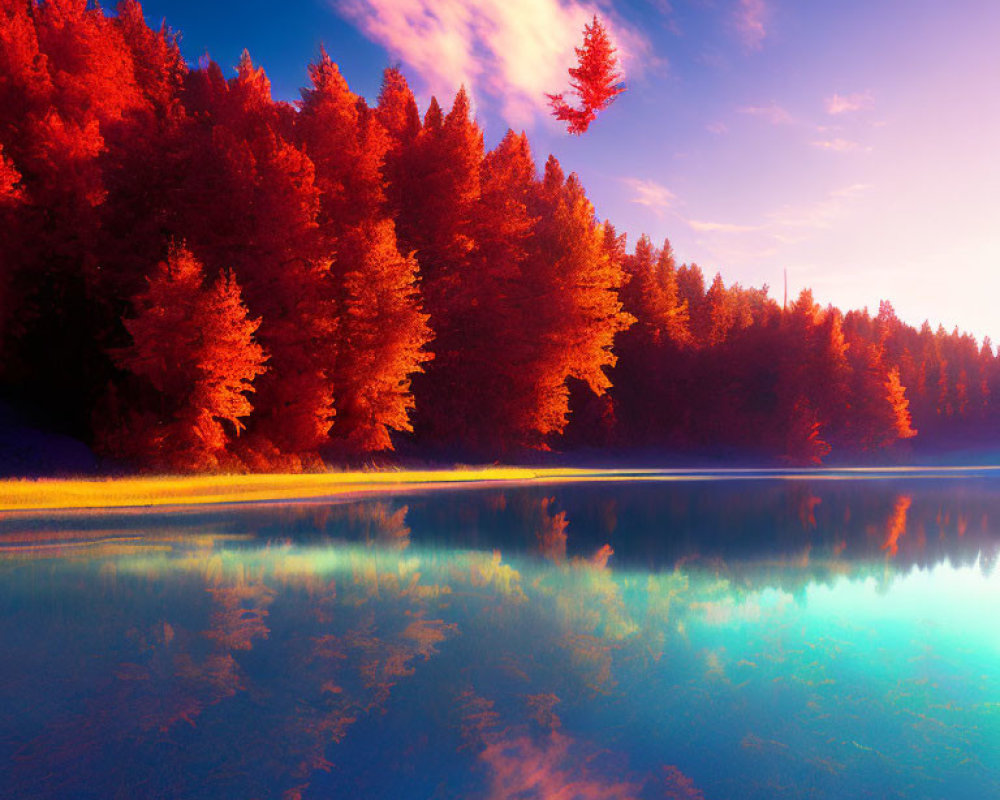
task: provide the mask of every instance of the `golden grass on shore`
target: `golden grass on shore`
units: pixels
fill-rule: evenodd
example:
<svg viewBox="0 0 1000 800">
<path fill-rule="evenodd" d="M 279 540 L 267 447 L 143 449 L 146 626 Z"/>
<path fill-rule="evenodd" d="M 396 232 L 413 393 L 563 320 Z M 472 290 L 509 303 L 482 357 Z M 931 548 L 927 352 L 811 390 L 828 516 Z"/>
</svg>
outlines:
<svg viewBox="0 0 1000 800">
<path fill-rule="evenodd" d="M 534 483 L 539 484 L 628 481 L 791 480 L 845 480 L 906 478 L 956 478 L 972 475 L 1000 475 L 1000 467 L 866 467 L 800 470 L 762 469 L 638 469 L 530 468 L 509 466 L 426 470 L 398 470 L 288 474 L 212 475 L 74 479 L 26 479 L 0 480 L 0 514 L 35 513 L 58 510 L 88 510 L 191 506 L 232 503 L 255 503 L 316 500 L 379 493 L 472 486 Z"/>
<path fill-rule="evenodd" d="M 532 469 L 513 467 L 365 472 L 337 472 L 306 474 L 265 474 L 138 477 L 68 480 L 50 479 L 0 481 L 0 512 L 25 512 L 51 510 L 145 507 L 300 500 L 468 484 L 570 480 L 603 471 L 567 469 Z"/>
</svg>

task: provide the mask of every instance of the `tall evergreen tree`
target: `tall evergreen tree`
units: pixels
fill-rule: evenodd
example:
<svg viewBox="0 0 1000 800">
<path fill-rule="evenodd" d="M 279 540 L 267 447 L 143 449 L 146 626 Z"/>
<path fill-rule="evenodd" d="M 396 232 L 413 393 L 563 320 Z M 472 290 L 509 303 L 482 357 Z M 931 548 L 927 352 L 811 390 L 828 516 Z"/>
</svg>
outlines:
<svg viewBox="0 0 1000 800">
<path fill-rule="evenodd" d="M 248 396 L 255 379 L 266 371 L 264 351 L 253 337 L 261 321 L 249 318 L 233 274 L 222 274 L 206 287 L 203 267 L 183 246 L 175 246 L 151 276 L 147 289 L 134 299 L 135 315 L 124 322 L 133 344 L 117 354 L 119 366 L 148 383 L 153 395 L 150 409 L 131 409 L 132 426 L 122 435 L 116 420 L 108 418 L 105 445 L 115 454 L 129 456 L 152 468 L 182 471 L 197 471 L 231 467 L 237 463 L 226 450 L 230 436 L 240 434 L 252 409 Z"/>
<path fill-rule="evenodd" d="M 404 199 L 412 196 L 420 187 L 415 183 L 419 174 L 415 144 L 421 129 L 421 122 L 415 98 L 405 78 L 397 67 L 385 70 L 376 109 L 378 119 L 389 136 L 389 146 L 383 162 L 383 183 L 390 214 L 397 222 L 397 228 L 405 207 Z"/>
<path fill-rule="evenodd" d="M 337 357 L 332 371 L 337 419 L 332 431 L 333 441 L 350 454 L 392 449 L 389 431 L 412 431 L 409 415 L 414 406 L 409 379 L 430 358 L 424 347 L 431 335 L 417 295 L 417 262 L 400 254 L 392 220 L 387 214 L 382 172 L 391 141 L 375 113 L 349 89 L 335 64 L 324 51 L 318 63 L 311 65 L 312 87 L 304 91 L 297 125 L 301 142 L 314 163 L 320 196 L 320 233 L 330 251 L 336 253 L 332 271 L 339 323 Z"/>
<path fill-rule="evenodd" d="M 248 459 L 257 467 L 274 466 L 288 468 L 316 462 L 318 450 L 325 445 L 335 415 L 333 370 L 336 359 L 337 316 L 331 268 L 333 257 L 319 227 L 320 193 L 312 160 L 293 142 L 295 111 L 272 100 L 268 78 L 244 52 L 236 76 L 227 82 L 215 64 L 189 74 L 184 94 L 193 120 L 182 156 L 187 173 L 176 199 L 177 235 L 185 235 L 193 251 L 215 267 L 230 265 L 242 284 L 250 311 L 263 319 L 258 337 L 271 355 L 269 372 L 259 382 L 257 407 L 245 445 Z"/>
<path fill-rule="evenodd" d="M 612 349 L 616 334 L 626 329 L 635 319 L 623 311 L 618 292 L 625 278 L 621 265 L 610 258 L 604 244 L 604 228 L 595 218 L 594 211 L 575 174 L 566 179 L 557 159 L 550 156 L 532 210 L 539 219 L 530 247 L 528 277 L 524 290 L 537 300 L 532 311 L 531 337 L 539 343 L 528 428 L 539 442 L 564 430 L 568 419 L 568 379 L 578 379 L 597 395 L 603 395 L 611 385 L 607 372 L 617 361 Z"/>
<path fill-rule="evenodd" d="M 85 439 L 88 433 L 89 406 L 95 401 L 95 382 L 108 375 L 111 364 L 102 351 L 108 317 L 103 311 L 99 280 L 101 265 L 97 257 L 100 209 L 107 192 L 101 162 L 109 139 L 143 103 L 131 55 L 125 47 L 116 21 L 82 0 L 54 0 L 44 3 L 10 1 L 0 4 L 0 142 L 23 178 L 24 202 L 17 213 L 18 245 L 4 253 L 12 319 L 2 366 L 5 381 L 26 405 L 55 421 L 64 430 Z M 51 324 L 52 308 L 59 309 L 60 325 Z"/>
<path fill-rule="evenodd" d="M 579 107 L 570 106 L 566 101 L 563 94 L 547 94 L 554 118 L 566 123 L 568 132 L 577 135 L 584 133 L 599 113 L 607 108 L 625 89 L 615 49 L 606 30 L 596 14 L 590 24 L 585 25 L 583 46 L 575 49 L 578 61 L 577 66 L 569 69 L 571 86 L 579 101 Z"/>
<path fill-rule="evenodd" d="M 476 277 L 470 273 L 471 254 L 475 245 L 474 219 L 481 189 L 480 172 L 484 151 L 482 131 L 472 117 L 467 93 L 462 89 L 458 93 L 450 111 L 442 118 L 439 106 L 433 98 L 425 117 L 423 127 L 414 145 L 421 161 L 420 188 L 405 199 L 399 222 L 404 248 L 414 250 L 420 269 L 425 307 L 434 333 L 434 359 L 428 366 L 426 373 L 415 377 L 417 431 L 426 441 L 453 444 L 460 435 L 460 426 L 467 422 L 459 416 L 462 395 L 470 389 L 466 367 L 471 355 L 464 348 L 464 326 L 477 311 L 467 300 L 476 290 Z"/>
</svg>

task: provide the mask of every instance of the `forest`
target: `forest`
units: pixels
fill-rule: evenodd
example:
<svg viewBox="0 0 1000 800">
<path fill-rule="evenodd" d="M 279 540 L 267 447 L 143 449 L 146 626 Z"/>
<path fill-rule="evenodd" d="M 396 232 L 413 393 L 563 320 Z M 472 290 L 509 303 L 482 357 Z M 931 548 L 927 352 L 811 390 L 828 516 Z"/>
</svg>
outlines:
<svg viewBox="0 0 1000 800">
<path fill-rule="evenodd" d="M 387 68 L 374 106 L 353 92 L 325 50 L 309 66 L 309 83 L 296 103 L 274 101 L 266 74 L 245 52 L 233 77 L 205 57 L 195 68 L 183 60 L 174 31 L 149 27 L 136 0 L 123 0 L 112 15 L 81 0 L 0 0 L 0 398 L 86 444 L 110 462 L 153 471 L 299 471 L 378 458 L 522 460 L 534 453 L 713 455 L 795 465 L 905 459 L 917 452 L 995 440 L 1000 419 L 1000 369 L 991 344 L 955 330 L 905 324 L 884 301 L 876 313 L 821 306 L 808 290 L 785 303 L 676 259 L 669 241 L 627 240 L 597 214 L 579 180 L 550 156 L 539 169 L 525 134 L 510 131 L 489 151 L 463 88 L 446 107 L 433 98 L 422 114 L 400 69 Z"/>
</svg>

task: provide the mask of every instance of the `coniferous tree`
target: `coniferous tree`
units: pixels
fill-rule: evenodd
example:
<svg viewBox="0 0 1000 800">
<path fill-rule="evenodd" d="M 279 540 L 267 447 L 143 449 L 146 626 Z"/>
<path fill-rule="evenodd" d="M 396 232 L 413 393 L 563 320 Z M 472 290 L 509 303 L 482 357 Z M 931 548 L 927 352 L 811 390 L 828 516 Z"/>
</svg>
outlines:
<svg viewBox="0 0 1000 800">
<path fill-rule="evenodd" d="M 662 321 L 663 336 L 677 347 L 685 347 L 691 345 L 690 317 L 686 302 L 681 299 L 676 262 L 671 244 L 666 238 L 657 257 L 656 276 L 662 298 L 663 309 L 667 312 Z"/>
<path fill-rule="evenodd" d="M 24 196 L 17 218 L 18 244 L 4 254 L 13 317 L 3 365 L 6 380 L 25 403 L 57 420 L 65 431 L 85 438 L 90 406 L 95 400 L 95 381 L 109 375 L 110 363 L 103 351 L 108 315 L 103 312 L 98 280 L 100 265 L 96 250 L 101 205 L 107 195 L 101 160 L 107 149 L 106 142 L 143 102 L 135 80 L 133 60 L 122 40 L 116 20 L 81 0 L 55 0 L 43 3 L 9 1 L 0 5 L 0 141 L 23 179 Z M 51 325 L 50 310 L 59 308 L 60 325 Z"/>
<path fill-rule="evenodd" d="M 845 442 L 850 449 L 862 452 L 873 452 L 889 447 L 899 440 L 914 437 L 904 388 L 899 381 L 898 369 L 886 363 L 884 344 L 875 336 L 875 324 L 867 313 L 850 312 L 846 319 L 845 331 L 848 347 L 847 351 L 852 373 L 849 397 L 850 413 L 847 417 L 844 429 Z"/>
<path fill-rule="evenodd" d="M 244 52 L 236 77 L 226 82 L 215 63 L 188 75 L 185 95 L 193 120 L 182 157 L 187 171 L 175 212 L 179 214 L 177 235 L 185 236 L 193 250 L 216 268 L 230 264 L 242 285 L 251 313 L 262 318 L 259 339 L 271 355 L 269 372 L 259 381 L 257 406 L 245 444 L 246 456 L 254 466 L 293 468 L 318 462 L 318 450 L 325 445 L 335 417 L 333 372 L 336 360 L 337 317 L 331 268 L 333 258 L 319 228 L 320 194 L 312 161 L 293 141 L 294 110 L 272 101 L 268 78 Z"/>
<path fill-rule="evenodd" d="M 612 386 L 607 372 L 616 362 L 613 347 L 615 336 L 633 322 L 634 318 L 622 310 L 618 292 L 625 279 L 621 265 L 610 258 L 605 246 L 605 229 L 597 220 L 592 207 L 575 175 L 566 178 L 557 160 L 550 156 L 537 192 L 533 211 L 539 218 L 529 254 L 529 281 L 524 288 L 538 301 L 532 315 L 532 336 L 541 346 L 534 386 L 528 428 L 539 440 L 562 432 L 567 423 L 569 379 L 579 380 L 597 395 L 602 395 Z"/>
<path fill-rule="evenodd" d="M 823 311 L 815 302 L 811 291 L 804 289 L 782 316 L 781 327 L 783 342 L 776 390 L 778 402 L 774 423 L 779 429 L 774 434 L 776 444 L 782 447 L 782 456 L 786 462 L 801 465 L 817 465 L 832 451 L 827 439 L 841 417 L 838 413 L 841 405 L 847 401 L 846 375 L 847 371 L 846 348 L 838 317 L 830 311 Z"/>
<path fill-rule="evenodd" d="M 149 409 L 131 409 L 132 426 L 122 437 L 120 429 L 106 431 L 106 446 L 117 454 L 133 457 L 154 468 L 182 471 L 200 471 L 233 466 L 237 463 L 226 450 L 231 436 L 240 434 L 252 409 L 248 394 L 254 390 L 253 381 L 266 371 L 264 351 L 253 337 L 261 321 L 250 319 L 241 298 L 239 286 L 231 273 L 220 273 L 216 280 L 206 287 L 203 266 L 182 246 L 172 246 L 168 259 L 160 263 L 149 280 L 148 288 L 134 299 L 135 316 L 124 320 L 133 344 L 116 355 L 120 367 L 148 384 L 153 398 Z"/>
<path fill-rule="evenodd" d="M 625 89 L 615 49 L 603 25 L 595 14 L 590 24 L 585 25 L 583 46 L 575 49 L 578 61 L 577 66 L 569 69 L 571 86 L 579 101 L 579 107 L 569 106 L 563 94 L 547 94 L 554 118 L 566 123 L 568 132 L 577 135 L 584 133 L 599 113 L 607 108 Z"/>
<path fill-rule="evenodd" d="M 421 130 L 421 122 L 415 98 L 405 78 L 397 67 L 385 70 L 375 113 L 390 138 L 383 162 L 383 185 L 390 214 L 397 222 L 397 229 L 402 222 L 405 204 L 404 199 L 412 197 L 419 187 L 415 182 L 419 176 L 415 143 Z M 408 239 L 400 239 L 403 246 L 408 245 Z M 409 250 L 404 248 L 404 254 L 409 254 Z"/>
<path fill-rule="evenodd" d="M 704 308 L 701 318 L 701 330 L 697 331 L 696 335 L 702 344 L 710 347 L 722 343 L 726 338 L 736 322 L 736 313 L 733 296 L 726 288 L 722 279 L 721 274 L 717 273 L 705 295 Z"/>
<path fill-rule="evenodd" d="M 508 131 L 501 143 L 484 157 L 480 172 L 480 196 L 475 209 L 473 237 L 476 245 L 470 255 L 470 268 L 463 300 L 469 310 L 462 323 L 462 335 L 467 352 L 465 405 L 460 415 L 471 423 L 466 433 L 484 452 L 499 453 L 525 447 L 524 412 L 531 402 L 530 374 L 539 348 L 532 335 L 531 319 L 535 300 L 526 291 L 527 250 L 537 222 L 530 209 L 537 180 L 535 166 L 526 136 Z"/>
<path fill-rule="evenodd" d="M 688 309 L 689 323 L 694 343 L 697 347 L 705 343 L 699 335 L 706 327 L 703 318 L 703 309 L 705 298 L 704 274 L 698 264 L 682 264 L 677 270 L 677 281 L 679 296 Z"/>
<path fill-rule="evenodd" d="M 636 318 L 637 323 L 618 337 L 615 348 L 620 360 L 611 376 L 615 386 L 613 393 L 617 417 L 624 428 L 621 436 L 632 446 L 663 446 L 670 439 L 669 430 L 676 424 L 684 381 L 685 361 L 683 352 L 690 340 L 686 305 L 678 300 L 676 271 L 669 242 L 657 253 L 648 237 L 640 236 L 632 253 L 622 259 L 627 280 L 620 293 L 624 310 Z"/>
<path fill-rule="evenodd" d="M 411 415 L 415 407 L 411 379 L 433 355 L 424 347 L 431 338 L 427 315 L 422 313 L 416 292 L 418 267 L 414 258 L 400 256 L 391 220 L 362 225 L 340 239 L 338 259 L 351 266 L 342 276 L 339 356 L 335 373 L 338 416 L 333 439 L 348 453 L 353 455 L 394 449 L 390 433 L 413 431 Z"/>
<path fill-rule="evenodd" d="M 424 348 L 431 335 L 417 295 L 417 264 L 400 254 L 392 220 L 387 216 L 382 171 L 391 140 L 374 112 L 349 89 L 335 64 L 324 51 L 319 61 L 310 68 L 312 87 L 303 91 L 302 109 L 296 120 L 301 142 L 314 164 L 320 196 L 320 233 L 329 251 L 335 253 L 332 272 L 339 321 L 337 357 L 332 371 L 337 419 L 332 431 L 333 440 L 350 454 L 392 449 L 389 431 L 412 431 L 409 415 L 414 406 L 409 379 L 431 356 Z"/>
<path fill-rule="evenodd" d="M 457 95 L 451 109 L 445 117 L 433 98 L 414 146 L 420 159 L 419 188 L 406 197 L 398 225 L 404 249 L 415 251 L 422 278 L 424 305 L 434 333 L 434 360 L 428 364 L 426 373 L 414 376 L 417 433 L 426 441 L 448 445 L 464 439 L 463 427 L 471 422 L 462 412 L 462 398 L 470 390 L 468 367 L 474 356 L 465 349 L 463 330 L 477 312 L 471 301 L 478 289 L 477 277 L 470 272 L 471 254 L 475 245 L 474 220 L 481 189 L 480 172 L 484 152 L 483 133 L 472 117 L 467 93 L 462 88 Z"/>
</svg>

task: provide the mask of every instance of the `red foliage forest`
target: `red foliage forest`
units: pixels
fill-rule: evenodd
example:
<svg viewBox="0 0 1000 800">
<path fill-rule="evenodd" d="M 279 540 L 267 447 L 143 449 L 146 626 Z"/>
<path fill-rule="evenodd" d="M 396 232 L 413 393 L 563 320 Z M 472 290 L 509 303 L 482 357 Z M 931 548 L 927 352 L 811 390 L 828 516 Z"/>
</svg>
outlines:
<svg viewBox="0 0 1000 800">
<path fill-rule="evenodd" d="M 990 344 L 960 333 L 903 324 L 885 302 L 877 314 L 820 307 L 808 291 L 784 309 L 767 292 L 707 279 L 697 264 L 677 264 L 670 246 L 640 238 L 631 250 L 610 224 L 598 220 L 580 182 L 551 156 L 539 173 L 525 135 L 511 131 L 489 152 L 463 89 L 446 111 L 434 98 L 422 116 L 401 72 L 387 69 L 376 106 L 353 93 L 325 51 L 310 68 L 311 83 L 296 104 L 274 101 L 265 72 L 245 54 L 231 79 L 214 63 L 188 67 L 171 30 L 148 28 L 138 2 L 124 0 L 111 16 L 81 0 L 0 0 L 0 393 L 118 462 L 155 470 L 300 470 L 384 452 L 507 459 L 546 449 L 734 454 L 802 464 L 891 453 L 917 441 L 931 445 L 996 435 L 999 370 Z"/>
</svg>

